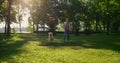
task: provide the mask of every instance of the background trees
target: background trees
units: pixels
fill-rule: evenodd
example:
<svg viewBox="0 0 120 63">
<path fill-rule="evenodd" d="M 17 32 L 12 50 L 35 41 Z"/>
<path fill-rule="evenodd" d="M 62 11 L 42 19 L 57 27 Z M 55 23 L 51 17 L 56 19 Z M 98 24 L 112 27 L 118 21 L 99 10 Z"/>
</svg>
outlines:
<svg viewBox="0 0 120 63">
<path fill-rule="evenodd" d="M 49 17 L 53 17 L 57 20 L 54 21 L 54 25 L 57 26 L 59 24 L 64 22 L 65 17 L 69 17 L 72 25 L 73 25 L 73 32 L 77 35 L 79 35 L 79 33 L 81 30 L 87 32 L 85 33 L 89 33 L 93 31 L 96 32 L 107 32 L 108 35 L 111 32 L 116 32 L 120 31 L 120 1 L 118 0 L 33 0 L 35 1 L 31 0 L 0 0 L 0 22 L 6 22 L 5 29 L 5 33 L 9 36 L 11 32 L 9 31 L 11 30 L 10 23 L 13 22 L 17 22 L 18 19 L 20 25 L 21 19 L 23 17 L 22 12 L 20 15 L 20 11 L 15 11 L 16 9 L 20 10 L 19 6 L 20 7 L 23 8 L 21 11 L 24 11 L 24 9 L 25 8 L 29 9 L 30 13 L 29 22 L 30 23 L 32 24 L 30 25 L 33 29 L 33 31 L 39 31 L 39 30 L 41 27 L 44 32 L 45 30 L 47 25 L 49 26 L 50 23 L 52 23 L 49 19 Z M 14 17 L 16 16 L 20 17 L 18 18 Z M 21 25 L 20 26 L 21 28 Z"/>
</svg>

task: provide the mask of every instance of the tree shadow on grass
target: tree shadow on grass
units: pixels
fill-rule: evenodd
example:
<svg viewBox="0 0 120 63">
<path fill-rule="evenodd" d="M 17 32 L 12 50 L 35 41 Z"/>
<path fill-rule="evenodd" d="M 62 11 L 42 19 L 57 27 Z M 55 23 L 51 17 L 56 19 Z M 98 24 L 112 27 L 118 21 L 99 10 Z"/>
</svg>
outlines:
<svg viewBox="0 0 120 63">
<path fill-rule="evenodd" d="M 18 36 L 16 37 L 21 39 L 19 40 L 11 39 L 17 35 L 13 36 L 13 35 L 9 37 L 7 37 L 2 34 L 0 36 L 1 36 L 0 39 L 1 40 L 0 43 L 0 62 L 5 61 L 6 61 L 10 62 L 8 61 L 10 60 L 7 60 L 7 58 L 10 59 L 12 59 L 12 56 L 15 55 L 19 54 L 23 52 L 25 52 L 25 50 L 20 49 L 22 46 L 28 42 L 28 40 L 26 40 L 24 36 Z M 11 63 L 16 61 L 10 61 L 11 62 Z"/>
<path fill-rule="evenodd" d="M 63 36 L 59 37 L 61 36 L 54 37 L 58 40 L 60 41 L 56 41 L 56 40 L 52 42 L 48 42 L 47 39 L 47 37 L 42 39 L 41 40 L 41 44 L 38 46 L 46 46 L 50 48 L 55 48 L 53 49 L 61 47 L 68 46 L 73 49 L 78 49 L 76 50 L 83 48 L 87 48 L 102 49 L 106 49 L 115 51 L 120 52 L 120 35 L 114 35 L 114 34 L 109 36 L 102 34 L 104 35 L 97 34 L 99 35 L 93 35 L 87 36 L 83 35 L 79 36 L 70 36 L 72 37 L 70 42 L 65 42 L 65 43 L 61 41 L 62 37 Z"/>
<path fill-rule="evenodd" d="M 69 42 L 65 42 L 65 43 L 61 41 L 63 36 L 64 35 L 61 35 L 55 36 L 55 40 L 52 42 L 48 42 L 47 37 L 47 35 L 41 34 L 23 34 L 19 36 L 16 37 L 21 38 L 18 41 L 18 39 L 16 40 L 12 38 L 15 37 L 17 36 L 16 35 L 14 36 L 12 36 L 8 38 L 4 37 L 6 36 L 0 35 L 0 62 L 5 61 L 12 63 L 17 63 L 17 61 L 12 58 L 12 56 L 23 53 L 27 50 L 23 49 L 21 49 L 22 46 L 30 41 L 32 42 L 33 41 L 37 41 L 41 43 L 35 46 L 43 46 L 54 49 L 64 47 L 68 47 L 75 50 L 80 50 L 82 48 L 86 48 L 86 49 L 90 48 L 97 49 L 102 49 L 111 50 L 115 51 L 120 52 L 120 35 L 112 35 L 108 36 L 104 35 L 99 35 L 101 34 L 96 35 L 84 36 L 86 35 L 74 36 L 72 34 L 71 39 L 71 41 Z M 8 59 L 12 59 L 11 61 Z"/>
<path fill-rule="evenodd" d="M 93 47 L 91 46 L 93 45 L 86 45 L 88 44 L 84 45 L 83 44 L 82 42 L 77 43 L 75 42 L 60 42 L 62 43 L 58 42 L 45 42 L 39 45 L 42 46 L 52 46 L 56 47 L 67 46 L 81 46 L 87 48 Z"/>
<path fill-rule="evenodd" d="M 56 49 L 57 48 L 64 47 L 68 47 L 75 50 L 78 50 L 82 48 L 86 48 L 101 49 L 106 49 L 115 51 L 120 52 L 120 35 L 112 35 L 108 36 L 104 35 L 99 35 L 101 34 L 96 35 L 84 36 L 86 35 L 74 36 L 72 34 L 71 39 L 71 41 L 69 42 L 65 42 L 65 43 L 61 41 L 63 36 L 64 35 L 59 34 L 61 35 L 55 36 L 55 40 L 52 42 L 48 42 L 47 37 L 47 35 L 41 34 L 23 34 L 19 36 L 16 37 L 20 38 L 20 40 L 16 39 L 18 40 L 15 40 L 12 38 L 17 36 L 15 35 L 16 36 L 12 36 L 8 38 L 4 37 L 6 36 L 0 35 L 0 61 L 7 61 L 13 63 L 16 61 L 11 62 L 13 61 L 6 60 L 12 57 L 14 55 L 20 54 L 26 51 L 23 49 L 21 49 L 22 46 L 30 41 L 37 41 L 41 43 L 36 46 L 44 46 L 50 48 Z"/>
</svg>

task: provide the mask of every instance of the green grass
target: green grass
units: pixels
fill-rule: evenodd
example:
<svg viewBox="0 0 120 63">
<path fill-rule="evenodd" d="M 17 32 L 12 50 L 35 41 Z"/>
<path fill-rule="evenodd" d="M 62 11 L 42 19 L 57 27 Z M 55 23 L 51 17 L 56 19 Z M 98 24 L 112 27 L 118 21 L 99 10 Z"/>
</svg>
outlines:
<svg viewBox="0 0 120 63">
<path fill-rule="evenodd" d="M 0 63 L 120 63 L 120 34 L 112 34 L 108 36 L 104 34 L 94 34 L 89 36 L 83 35 L 77 36 L 71 35 L 71 39 L 70 42 L 63 43 L 62 40 L 63 36 L 62 34 L 58 34 L 55 38 L 54 42 L 48 42 L 47 37 L 47 35 L 43 34 L 12 34 L 12 36 L 8 38 L 6 37 L 2 34 L 0 34 Z"/>
</svg>

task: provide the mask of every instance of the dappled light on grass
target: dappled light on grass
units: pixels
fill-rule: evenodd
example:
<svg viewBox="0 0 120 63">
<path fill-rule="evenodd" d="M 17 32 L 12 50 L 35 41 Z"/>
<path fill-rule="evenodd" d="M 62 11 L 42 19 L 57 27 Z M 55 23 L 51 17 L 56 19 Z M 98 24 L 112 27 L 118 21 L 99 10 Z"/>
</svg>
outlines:
<svg viewBox="0 0 120 63">
<path fill-rule="evenodd" d="M 0 40 L 0 62 L 2 63 L 6 62 L 7 63 L 41 63 L 39 62 L 46 63 L 111 63 L 111 62 L 115 63 L 119 63 L 120 57 L 120 45 L 118 44 L 117 43 L 119 43 L 120 39 L 118 39 L 118 36 L 114 38 L 113 36 L 97 35 L 86 36 L 86 35 L 77 36 L 71 35 L 71 39 L 70 42 L 65 42 L 67 43 L 62 42 L 62 36 L 64 35 L 58 34 L 59 35 L 55 36 L 55 40 L 52 42 L 48 42 L 47 37 L 47 35 L 43 34 L 13 34 L 12 37 L 11 37 L 7 39 L 0 38 L 1 42 Z M 116 44 L 112 44 L 115 42 Z M 116 50 L 114 49 L 117 48 Z M 107 38 L 104 38 L 105 37 Z"/>
</svg>

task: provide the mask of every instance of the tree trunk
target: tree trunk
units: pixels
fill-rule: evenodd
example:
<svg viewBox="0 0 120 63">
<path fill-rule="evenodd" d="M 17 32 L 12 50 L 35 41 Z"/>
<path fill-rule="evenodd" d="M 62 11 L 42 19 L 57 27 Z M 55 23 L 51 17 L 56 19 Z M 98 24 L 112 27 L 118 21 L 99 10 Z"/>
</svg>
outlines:
<svg viewBox="0 0 120 63">
<path fill-rule="evenodd" d="M 20 10 L 20 6 L 18 6 L 18 17 L 19 25 L 19 29 L 20 33 L 22 33 L 21 26 L 21 19 Z"/>
<path fill-rule="evenodd" d="M 98 11 L 96 14 L 96 31 L 99 31 L 99 21 L 100 19 Z"/>
<path fill-rule="evenodd" d="M 43 31 L 45 31 L 45 24 L 43 24 Z"/>
<path fill-rule="evenodd" d="M 106 25 L 104 21 L 103 24 L 103 30 L 106 31 Z"/>
<path fill-rule="evenodd" d="M 110 33 L 110 20 L 108 18 L 107 25 L 107 35 L 111 34 Z"/>
<path fill-rule="evenodd" d="M 33 24 L 33 33 L 35 31 L 34 22 Z"/>
<path fill-rule="evenodd" d="M 10 22 L 10 14 L 11 10 L 12 0 L 8 0 L 8 5 L 7 18 L 7 23 L 6 21 L 7 25 L 6 34 L 8 36 L 10 36 L 11 31 Z"/>
<path fill-rule="evenodd" d="M 110 16 L 111 15 L 107 14 L 107 35 L 111 34 L 110 33 Z M 109 0 L 107 0 L 107 12 L 109 12 Z"/>
<path fill-rule="evenodd" d="M 7 26 L 6 20 L 7 21 L 6 19 L 5 24 L 5 28 L 4 33 L 6 36 L 7 30 L 6 32 Z"/>
<path fill-rule="evenodd" d="M 38 34 L 38 24 L 36 24 L 36 31 Z"/>
<path fill-rule="evenodd" d="M 22 33 L 21 25 L 21 21 L 19 21 L 20 33 Z"/>
<path fill-rule="evenodd" d="M 96 20 L 96 31 L 98 31 L 98 20 Z"/>
<path fill-rule="evenodd" d="M 76 22 L 75 31 L 75 35 L 78 36 L 79 34 L 79 27 L 78 23 L 80 22 L 76 21 L 75 24 Z"/>
</svg>

